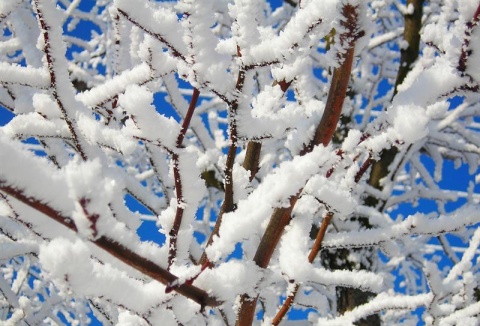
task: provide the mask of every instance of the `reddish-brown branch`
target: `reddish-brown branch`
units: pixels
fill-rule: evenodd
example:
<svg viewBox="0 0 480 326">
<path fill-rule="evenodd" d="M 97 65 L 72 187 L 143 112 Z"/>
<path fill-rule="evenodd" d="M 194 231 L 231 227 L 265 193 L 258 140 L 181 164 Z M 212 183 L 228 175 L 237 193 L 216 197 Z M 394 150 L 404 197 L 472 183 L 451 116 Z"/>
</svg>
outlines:
<svg viewBox="0 0 480 326">
<path fill-rule="evenodd" d="M 66 108 L 61 100 L 57 90 L 57 77 L 56 73 L 55 60 L 52 54 L 50 35 L 49 31 L 51 28 L 45 20 L 44 16 L 39 4 L 38 0 L 35 0 L 34 2 L 39 24 L 41 28 L 44 41 L 44 51 L 50 76 L 50 86 L 52 93 L 52 95 L 56 102 L 59 108 L 66 123 L 73 140 L 74 146 L 77 151 L 83 160 L 87 160 L 87 157 L 79 141 L 78 136 L 76 129 L 72 120 L 68 114 Z"/>
<path fill-rule="evenodd" d="M 348 4 L 343 7 L 342 13 L 345 18 L 342 24 L 345 28 L 345 32 L 340 37 L 341 45 L 347 50 L 344 54 L 339 56 L 341 63 L 340 67 L 335 69 L 330 88 L 324 113 L 315 133 L 314 139 L 302 150 L 301 155 L 311 152 L 315 146 L 320 145 L 326 146 L 330 143 L 339 120 L 349 81 L 353 63 L 355 43 L 358 38 L 362 36 L 364 32 L 357 30 L 357 24 L 358 18 L 357 7 Z M 269 223 L 257 249 L 254 260 L 259 267 L 266 268 L 283 232 L 291 217 L 291 213 L 303 189 L 300 189 L 297 194 L 290 199 L 290 206 L 287 208 L 276 208 L 270 219 Z M 237 326 L 250 325 L 253 321 L 257 299 L 244 294 L 241 298 L 241 304 L 236 323 Z"/>
<path fill-rule="evenodd" d="M 169 269 L 173 263 L 177 253 L 177 240 L 183 217 L 184 212 L 184 208 L 183 187 L 179 167 L 179 157 L 177 153 L 173 153 L 172 155 L 174 179 L 177 202 L 176 214 L 172 228 L 169 233 L 169 246 L 168 265 Z M 182 124 L 182 128 L 177 138 L 176 147 L 181 148 L 185 136 L 195 109 L 199 96 L 199 89 L 194 88 L 192 97 L 190 102 L 189 107 Z"/>
<path fill-rule="evenodd" d="M 188 128 L 190 124 L 193 113 L 197 104 L 200 92 L 197 88 L 194 88 L 193 91 L 192 98 L 191 98 L 188 110 L 184 118 L 181 131 L 177 139 L 177 147 L 181 147 Z"/>
<path fill-rule="evenodd" d="M 238 143 L 237 134 L 237 127 L 236 118 L 237 120 L 238 99 L 231 103 L 229 115 L 230 115 L 229 133 L 230 139 L 230 145 L 227 156 L 224 172 L 225 176 L 224 185 L 225 192 L 224 199 L 213 230 L 207 242 L 206 248 L 211 245 L 214 236 L 218 234 L 222 222 L 223 214 L 233 211 L 235 207 L 233 189 L 233 167 L 236 155 Z M 245 71 L 240 69 L 236 84 L 236 90 L 241 94 L 245 80 Z M 204 251 L 198 263 L 203 265 L 208 262 L 206 251 Z M 238 55 L 241 55 L 239 48 L 238 50 Z"/>
<path fill-rule="evenodd" d="M 289 207 L 285 208 L 284 207 L 275 209 L 271 217 L 268 225 L 258 247 L 253 260 L 259 267 L 264 268 L 268 267 L 270 260 L 284 230 L 290 221 L 291 217 L 291 213 L 303 189 L 301 189 L 298 193 L 290 198 L 290 203 Z"/>
<path fill-rule="evenodd" d="M 81 207 L 84 214 L 89 221 L 90 223 L 90 228 L 92 231 L 92 235 L 95 239 L 97 237 L 98 231 L 97 227 L 97 223 L 100 217 L 98 214 L 94 213 L 90 213 L 87 208 L 89 203 L 90 203 L 90 199 L 86 198 L 82 198 L 78 201 Z"/>
<path fill-rule="evenodd" d="M 177 200 L 177 205 L 176 212 L 173 224 L 171 229 L 169 233 L 169 244 L 168 265 L 169 269 L 173 263 L 177 253 L 177 239 L 183 217 L 184 210 L 183 189 L 182 185 L 180 172 L 179 167 L 179 158 L 178 154 L 174 153 L 172 155 L 175 189 Z"/>
<path fill-rule="evenodd" d="M 360 168 L 356 175 L 354 179 L 355 183 L 358 183 L 362 177 L 368 169 L 372 164 L 373 162 L 373 160 L 370 156 L 363 164 Z"/>
<path fill-rule="evenodd" d="M 324 218 L 316 238 L 313 246 L 308 257 L 309 262 L 312 263 L 317 255 L 321 248 L 321 244 L 323 240 L 326 233 L 328 227 L 334 215 L 334 213 L 332 212 L 328 212 Z"/>
<path fill-rule="evenodd" d="M 324 114 L 316 130 L 313 141 L 310 145 L 309 151 L 313 150 L 313 146 L 321 144 L 325 146 L 329 144 L 334 133 L 341 113 L 350 77 L 350 74 L 353 62 L 354 54 L 354 48 L 349 48 L 346 53 L 344 63 L 338 68 L 334 72 L 329 93 L 328 96 Z"/>
<path fill-rule="evenodd" d="M 300 283 L 296 283 L 293 288 L 293 289 L 284 302 L 280 309 L 277 313 L 272 321 L 272 325 L 278 325 L 282 320 L 289 310 L 293 303 L 296 295 L 300 287 Z"/>
<path fill-rule="evenodd" d="M 345 54 L 339 54 L 339 58 L 342 62 L 340 67 L 336 68 L 333 74 L 331 83 L 323 116 L 317 128 L 313 139 L 308 146 L 304 148 L 301 154 L 309 153 L 314 146 L 322 144 L 326 146 L 330 143 L 336 128 L 342 109 L 350 79 L 350 75 L 353 63 L 355 49 L 354 46 L 356 40 L 363 35 L 364 31 L 357 31 L 357 8 L 351 5 L 345 5 L 342 12 L 346 20 L 341 23 L 346 29 L 346 33 L 340 36 L 341 45 L 346 48 Z"/>
<path fill-rule="evenodd" d="M 179 279 L 176 276 L 146 258 L 141 256 L 132 250 L 122 245 L 116 241 L 105 236 L 101 236 L 91 242 L 111 255 L 142 273 L 166 285 L 173 283 Z M 61 224 L 71 230 L 77 233 L 77 227 L 71 218 L 64 216 L 59 212 L 48 205 L 26 194 L 25 190 L 20 190 L 7 184 L 7 183 L 0 179 L 0 191 L 20 201 L 35 210 L 42 213 L 46 216 Z M 183 284 L 174 289 L 176 292 L 196 302 L 203 307 L 208 306 L 215 307 L 221 304 L 217 299 L 208 295 L 205 291 L 190 284 Z"/>
</svg>

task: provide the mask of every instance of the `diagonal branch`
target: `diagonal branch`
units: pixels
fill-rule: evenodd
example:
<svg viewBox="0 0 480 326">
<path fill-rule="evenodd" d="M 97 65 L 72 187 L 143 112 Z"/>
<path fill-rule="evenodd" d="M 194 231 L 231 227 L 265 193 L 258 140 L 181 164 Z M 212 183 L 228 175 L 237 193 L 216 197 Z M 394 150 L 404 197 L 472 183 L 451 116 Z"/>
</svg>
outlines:
<svg viewBox="0 0 480 326">
<path fill-rule="evenodd" d="M 334 214 L 332 212 L 328 212 L 324 218 L 321 225 L 313 246 L 308 257 L 308 262 L 312 263 L 317 255 L 321 248 L 321 244 L 326 233 L 326 231 L 332 219 Z M 271 324 L 276 326 L 281 322 L 283 318 L 289 310 L 291 306 L 300 287 L 300 283 L 296 283 L 293 289 L 278 312 L 277 313 Z"/>
<path fill-rule="evenodd" d="M 117 8 L 118 12 L 134 25 L 136 26 L 159 41 L 164 44 L 171 50 L 173 55 L 183 60 L 183 61 L 187 61 L 186 60 L 185 56 L 168 41 L 167 41 L 163 35 L 154 32 L 150 30 L 144 26 L 139 22 L 132 17 L 125 11 L 119 8 Z"/>
<path fill-rule="evenodd" d="M 166 285 L 170 284 L 178 280 L 176 276 L 165 269 L 114 240 L 105 236 L 101 236 L 91 242 L 111 255 L 142 273 Z M 73 231 L 77 233 L 77 227 L 71 218 L 64 216 L 59 212 L 48 205 L 28 195 L 24 190 L 18 189 L 8 184 L 4 181 L 0 179 L 0 191 L 16 199 L 37 211 L 45 215 Z M 203 290 L 189 284 L 183 284 L 175 289 L 175 291 L 196 302 L 203 307 L 208 306 L 215 307 L 221 304 L 216 298 L 210 296 Z"/>
</svg>

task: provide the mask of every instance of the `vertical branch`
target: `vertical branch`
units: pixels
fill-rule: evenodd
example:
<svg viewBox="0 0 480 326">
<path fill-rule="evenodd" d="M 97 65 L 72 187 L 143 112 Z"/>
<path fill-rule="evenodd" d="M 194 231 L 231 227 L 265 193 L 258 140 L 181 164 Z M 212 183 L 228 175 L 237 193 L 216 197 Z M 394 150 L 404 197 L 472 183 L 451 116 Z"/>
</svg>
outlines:
<svg viewBox="0 0 480 326">
<path fill-rule="evenodd" d="M 258 171 L 259 167 L 259 163 L 262 145 L 262 143 L 260 142 L 251 140 L 248 143 L 244 161 L 243 166 L 246 170 L 250 172 L 249 180 L 252 181 L 255 177 L 255 176 Z"/>
<path fill-rule="evenodd" d="M 177 239 L 183 218 L 184 208 L 183 187 L 179 167 L 179 156 L 175 151 L 172 155 L 174 179 L 177 202 L 177 207 L 174 222 L 172 228 L 169 233 L 169 237 L 170 243 L 169 243 L 168 266 L 169 267 L 173 264 L 177 251 Z M 194 87 L 193 93 L 187 113 L 182 124 L 182 128 L 177 138 L 176 145 L 177 149 L 181 148 L 185 136 L 198 100 L 199 94 L 199 90 Z"/>
<path fill-rule="evenodd" d="M 44 40 L 44 51 L 50 76 L 50 86 L 53 98 L 54 98 L 60 110 L 70 132 L 72 136 L 74 147 L 80 155 L 83 160 L 87 160 L 87 156 L 79 141 L 78 134 L 74 122 L 68 114 L 65 106 L 63 102 L 60 98 L 60 95 L 58 89 L 58 69 L 55 57 L 52 52 L 52 42 L 49 32 L 52 28 L 45 19 L 39 0 L 35 0 L 34 5 Z M 57 40 L 53 40 L 55 43 Z"/>
<path fill-rule="evenodd" d="M 405 14 L 404 40 L 408 43 L 408 47 L 404 49 L 401 49 L 401 54 L 399 70 L 397 75 L 393 97 L 397 93 L 397 89 L 400 84 L 402 84 L 409 71 L 411 70 L 413 63 L 418 59 L 420 44 L 420 30 L 422 26 L 423 4 L 425 0 L 407 0 L 407 6 L 412 5 L 414 9 L 412 14 Z"/>
<path fill-rule="evenodd" d="M 401 85 L 417 59 L 419 54 L 420 42 L 420 30 L 422 25 L 423 7 L 424 0 L 407 0 L 407 6 L 413 6 L 414 12 L 405 14 L 404 40 L 408 43 L 408 47 L 401 50 L 400 63 L 394 88 L 394 93 L 393 98 L 397 94 L 398 86 Z M 371 163 L 372 167 L 371 172 L 369 177 L 368 184 L 374 188 L 381 190 L 383 189 L 382 180 L 389 175 L 391 166 L 398 154 L 398 150 L 395 146 L 383 151 L 380 156 L 380 160 L 373 162 L 369 159 L 360 170 L 366 170 Z M 337 310 L 341 313 L 352 310 L 359 305 L 366 303 L 372 295 L 370 292 L 352 288 L 337 287 Z M 349 250 L 344 249 L 335 253 L 335 257 L 330 258 L 332 269 L 340 269 L 351 268 L 348 261 Z M 363 203 L 368 206 L 375 207 L 380 211 L 384 209 L 385 202 L 373 196 L 368 196 Z M 360 321 L 359 325 L 379 325 L 380 319 L 376 313 Z M 373 254 L 373 248 L 365 248 L 361 253 L 365 258 L 367 262 Z M 370 228 L 371 227 L 367 219 L 359 217 L 358 222 L 364 227 Z M 361 264 L 361 268 L 366 269 L 370 268 L 369 263 Z M 337 258 L 342 256 L 342 261 Z M 336 261 L 341 261 L 340 265 Z"/>
<path fill-rule="evenodd" d="M 394 97 L 396 93 L 398 86 L 403 83 L 406 76 L 411 69 L 414 62 L 418 57 L 419 52 L 420 38 L 421 20 L 423 13 L 423 6 L 424 0 L 408 0 L 407 5 L 413 4 L 414 9 L 414 13 L 405 15 L 405 21 L 404 38 L 408 44 L 408 48 L 401 50 L 400 66 L 397 75 L 394 91 Z M 394 160 L 398 151 L 396 147 L 393 147 L 382 152 L 380 160 L 373 163 L 369 181 L 368 184 L 377 189 L 382 189 L 381 180 L 388 175 L 390 165 Z M 379 200 L 369 196 L 366 201 L 369 206 L 376 206 Z"/>
<path fill-rule="evenodd" d="M 343 54 L 339 54 L 339 59 L 341 63 L 340 67 L 335 69 L 330 87 L 326 105 L 324 113 L 315 133 L 314 139 L 302 150 L 301 155 L 304 155 L 312 151 L 315 146 L 320 145 L 328 145 L 332 138 L 340 116 L 350 77 L 354 54 L 355 44 L 356 40 L 365 32 L 357 30 L 358 15 L 357 8 L 349 4 L 345 4 L 341 12 L 346 19 L 341 22 L 346 31 L 340 35 L 341 46 L 347 51 Z M 273 213 L 258 247 L 254 257 L 254 261 L 259 267 L 264 268 L 268 267 L 270 260 L 284 230 L 291 218 L 291 213 L 303 189 L 302 187 L 291 199 L 289 207 L 276 208 Z M 253 321 L 258 296 L 254 298 L 249 297 L 246 293 L 241 296 L 241 303 L 236 323 L 237 326 L 250 325 Z"/>
<path fill-rule="evenodd" d="M 345 99 L 350 77 L 354 56 L 354 47 L 356 40 L 364 35 L 364 30 L 357 30 L 357 26 L 358 14 L 355 7 L 351 5 L 344 5 L 342 13 L 346 20 L 342 21 L 342 25 L 347 31 L 340 35 L 340 42 L 342 47 L 346 49 L 346 53 L 338 53 L 339 61 L 343 63 L 334 70 L 325 108 L 324 113 L 320 122 L 316 129 L 313 140 L 303 149 L 302 154 L 309 152 L 317 145 L 321 145 L 327 146 L 330 142 L 332 138 L 342 111 L 343 104 Z"/>
<path fill-rule="evenodd" d="M 224 182 L 225 196 L 213 230 L 208 240 L 205 249 L 213 243 L 213 237 L 219 233 L 220 226 L 222 222 L 223 214 L 233 211 L 235 208 L 233 188 L 233 167 L 238 146 L 236 118 L 239 100 L 238 98 L 231 103 L 229 112 L 230 120 L 229 128 L 230 146 L 228 151 L 226 163 L 224 171 L 225 178 Z M 245 80 L 245 69 L 240 69 L 237 79 L 235 88 L 238 93 L 241 94 Z M 204 250 L 198 264 L 204 265 L 208 260 L 206 252 Z M 241 55 L 239 48 L 237 51 L 239 56 Z"/>
</svg>

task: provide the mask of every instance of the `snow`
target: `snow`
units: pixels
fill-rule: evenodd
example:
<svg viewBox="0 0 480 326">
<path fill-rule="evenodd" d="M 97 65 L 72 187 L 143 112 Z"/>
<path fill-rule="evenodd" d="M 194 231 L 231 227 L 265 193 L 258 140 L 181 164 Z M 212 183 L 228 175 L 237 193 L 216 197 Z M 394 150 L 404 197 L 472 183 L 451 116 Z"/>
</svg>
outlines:
<svg viewBox="0 0 480 326">
<path fill-rule="evenodd" d="M 148 324 L 144 319 L 139 317 L 140 316 L 135 315 L 129 311 L 124 311 L 119 314 L 117 326 L 136 326 L 134 325 L 143 326 L 147 326 Z M 167 324 L 165 325 L 168 325 L 168 321 Z"/>
<path fill-rule="evenodd" d="M 93 273 L 93 267 L 90 262 L 89 251 L 86 245 L 80 240 L 73 243 L 63 238 L 59 238 L 50 242 L 48 245 L 44 245 L 40 247 L 39 258 L 41 265 L 49 272 L 50 277 L 58 279 L 57 286 L 58 286 L 60 282 L 65 281 L 73 287 L 83 287 L 83 285 L 90 283 L 90 278 Z M 68 291 L 68 289 L 64 287 L 63 291 Z"/>
<path fill-rule="evenodd" d="M 176 121 L 172 118 L 168 118 L 157 113 L 155 108 L 152 104 L 153 100 L 153 94 L 145 88 L 137 85 L 132 85 L 127 87 L 126 91 L 119 96 L 119 104 L 128 112 L 126 113 L 132 117 L 126 121 L 126 127 L 130 134 L 137 137 L 146 139 L 150 141 L 157 142 L 169 149 L 175 148 L 177 136 L 180 131 L 180 127 Z"/>
<path fill-rule="evenodd" d="M 178 21 L 176 13 L 171 10 L 162 7 L 156 8 L 150 3 L 143 2 L 140 6 L 140 4 L 127 0 L 115 0 L 114 5 L 119 9 L 123 11 L 127 14 L 129 19 L 139 23 L 146 28 L 148 32 L 155 36 L 159 36 L 165 39 L 166 43 L 182 55 L 185 55 L 186 51 L 186 46 L 182 39 L 182 28 Z"/>
<path fill-rule="evenodd" d="M 265 223 L 275 208 L 280 207 L 287 207 L 289 198 L 297 193 L 311 176 L 324 169 L 328 170 L 327 166 L 332 163 L 335 159 L 327 148 L 319 146 L 310 153 L 302 157 L 297 157 L 290 161 L 285 162 L 272 174 L 266 177 L 262 183 L 251 194 L 248 198 L 239 202 L 236 211 L 224 215 L 222 224 L 220 228 L 220 236 L 215 238 L 214 244 L 207 248 L 208 257 L 213 261 L 217 261 L 234 250 L 234 245 L 239 241 L 261 235 L 261 231 L 266 227 Z M 286 183 L 282 181 L 286 178 L 291 182 Z"/>
<path fill-rule="evenodd" d="M 338 58 L 345 50 L 340 39 L 343 0 L 303 0 L 295 9 L 286 2 L 272 12 L 269 3 L 252 0 L 218 1 L 96 1 L 91 8 L 78 1 L 0 1 L 0 111 L 11 110 L 0 129 L 0 291 L 11 308 L 9 314 L 0 314 L 3 324 L 61 324 L 59 313 L 71 324 L 88 324 L 90 307 L 101 322 L 122 325 L 234 325 L 245 294 L 258 299 L 258 311 L 264 314 L 263 324 L 271 323 L 283 299 L 299 285 L 293 307 L 311 311 L 302 323 L 347 325 L 380 311 L 384 324 L 417 323 L 416 308 L 424 308 L 423 321 L 434 324 L 475 323 L 480 307 L 474 298 L 478 271 L 480 234 L 479 225 L 478 165 L 480 152 L 478 95 L 470 90 L 480 78 L 478 26 L 472 28 L 465 73 L 457 71 L 467 27 L 479 5 L 476 1 L 429 2 L 425 4 L 419 57 L 394 96 L 392 88 L 398 70 L 399 46 L 403 48 L 404 15 L 414 9 L 397 1 L 350 1 L 360 17 L 356 28 L 366 33 L 355 45 L 355 58 L 338 132 L 329 147 L 317 146 L 309 153 L 304 153 L 322 117 Z M 259 268 L 253 260 L 273 211 L 292 207 L 291 217 L 266 268 Z M 234 210 L 224 214 L 218 236 L 206 245 L 226 195 L 220 187 L 207 186 L 201 176 L 206 171 L 224 183 L 228 149 L 237 146 L 232 169 Z M 373 293 L 368 302 L 339 315 L 335 294 L 340 286 Z M 397 154 L 377 190 L 371 186 L 369 163 L 394 146 Z M 334 214 L 321 245 L 322 253 L 309 263 L 313 233 L 328 212 Z M 334 254 L 340 249 L 348 251 L 349 267 L 373 263 L 371 270 L 326 269 L 320 257 L 328 255 L 344 268 L 348 267 Z M 248 171 L 242 166 L 251 140 L 261 144 L 259 171 Z M 122 247 L 152 263 L 138 264 L 126 256 L 100 249 L 102 243 Z M 170 275 L 192 298 L 174 292 L 166 294 L 163 275 Z M 181 145 L 179 137 L 195 91 L 201 92 Z M 205 249 L 212 265 L 205 269 L 197 262 Z M 337 30 L 334 46 L 327 51 L 325 35 Z M 217 299 L 220 306 L 202 306 L 202 295 Z M 171 234 L 175 218 L 182 216 L 177 234 Z M 176 240 L 176 256 L 170 258 L 174 235 Z M 240 72 L 246 77 L 242 85 L 236 85 Z M 231 143 L 230 132 L 237 132 L 235 145 Z M 81 90 L 77 83 L 84 82 L 89 89 Z M 370 204 L 370 198 L 379 200 L 377 207 Z M 465 179 L 465 190 L 456 184 Z M 284 319 L 285 325 L 301 323 Z M 139 240 L 149 236 L 157 242 Z"/>
<path fill-rule="evenodd" d="M 49 203 L 61 212 L 68 214 L 73 210 L 72 204 L 68 197 L 68 189 L 66 183 L 62 178 L 61 173 L 53 169 L 52 165 L 48 163 L 45 159 L 37 157 L 32 153 L 24 150 L 0 132 L 0 151 L 2 154 L 2 160 L 0 160 L 0 179 L 2 183 L 9 185 L 21 190 L 28 190 L 29 195 L 33 197 Z"/>
<path fill-rule="evenodd" d="M 22 256 L 27 254 L 36 252 L 37 250 L 37 246 L 33 243 L 26 242 L 10 243 L 3 243 L 0 239 L 1 248 L 2 246 L 2 251 L 0 254 L 0 260 L 8 259 L 12 257 Z"/>
<path fill-rule="evenodd" d="M 317 325 L 348 325 L 365 317 L 383 310 L 387 308 L 400 309 L 407 309 L 413 311 L 418 307 L 427 305 L 432 300 L 433 294 L 422 294 L 414 296 L 391 296 L 387 294 L 383 295 L 378 295 L 375 299 L 371 300 L 366 304 L 358 306 L 351 311 L 347 312 L 341 316 L 333 319 L 321 318 L 317 319 Z"/>
<path fill-rule="evenodd" d="M 36 48 L 36 43 L 39 38 L 40 32 L 37 27 L 38 23 L 35 17 L 27 10 L 20 10 L 18 11 L 13 11 L 10 15 L 15 18 L 12 23 L 12 25 L 17 32 L 15 36 L 21 42 L 23 51 L 27 65 L 32 67 L 37 68 L 43 67 L 43 63 L 42 59 L 43 53 Z M 17 1 L 9 1 L 9 3 L 14 3 Z"/>
<path fill-rule="evenodd" d="M 13 1 L 3 2 L 0 5 L 0 14 L 1 16 L 5 16 L 15 9 L 22 1 L 23 0 L 11 0 Z"/>
<path fill-rule="evenodd" d="M 181 23 L 184 28 L 183 42 L 188 45 L 188 57 L 185 63 L 181 63 L 178 68 L 178 73 L 195 87 L 202 88 L 208 86 L 221 94 L 225 94 L 233 90 L 235 86 L 235 80 L 232 75 L 228 73 L 230 55 L 224 55 L 216 51 L 219 41 L 212 31 L 211 26 L 215 24 L 215 19 L 213 6 L 213 2 L 202 3 L 195 1 L 186 1 L 178 4 L 176 9 L 181 12 L 188 13 L 188 19 L 184 19 Z"/>
<path fill-rule="evenodd" d="M 70 134 L 67 126 L 63 120 L 59 119 L 52 119 L 48 120 L 43 118 L 37 113 L 26 113 L 28 114 L 19 115 L 13 118 L 9 125 L 4 128 L 4 134 L 14 137 L 17 135 L 38 135 L 54 137 L 60 137 L 69 138 Z"/>
<path fill-rule="evenodd" d="M 48 73 L 44 69 L 40 68 L 24 67 L 17 65 L 12 65 L 8 63 L 4 62 L 0 62 L 0 81 L 6 83 L 13 83 L 29 85 L 37 87 L 44 88 L 48 87 L 50 80 Z"/>
<path fill-rule="evenodd" d="M 323 244 L 324 247 L 358 247 L 368 245 L 376 245 L 384 241 L 402 238 L 406 235 L 410 235 L 412 232 L 419 235 L 428 233 L 437 234 L 452 232 L 465 226 L 470 226 L 480 222 L 480 219 L 475 212 L 478 210 L 478 206 L 467 206 L 450 215 L 439 216 L 437 218 L 418 213 L 410 216 L 403 221 L 394 225 L 377 230 L 373 229 L 367 230 L 346 232 L 326 235 Z"/>
<path fill-rule="evenodd" d="M 242 47 L 243 43 L 239 40 L 239 44 L 242 50 L 242 62 L 246 65 L 261 62 L 273 62 L 278 61 L 282 62 L 290 57 L 298 40 L 304 41 L 305 45 L 299 44 L 301 50 L 303 47 L 308 48 L 308 41 L 313 41 L 315 37 L 304 38 L 310 28 L 320 23 L 321 29 L 317 31 L 317 39 L 329 32 L 331 28 L 330 24 L 335 16 L 337 8 L 337 1 L 328 1 L 311 1 L 301 8 L 292 18 L 278 36 L 270 39 L 265 39 L 260 43 L 255 40 L 255 32 L 245 33 L 245 42 L 249 44 L 248 47 Z M 251 18 L 255 17 L 254 11 L 244 13 Z M 256 25 L 251 23 L 245 23 L 251 28 Z M 241 27 L 247 28 L 245 25 Z"/>
<path fill-rule="evenodd" d="M 423 138 L 427 135 L 427 125 L 429 121 L 424 108 L 415 105 L 404 106 L 400 105 L 392 108 L 388 111 L 389 120 L 392 125 L 398 139 L 404 140 L 407 144 L 411 144 Z"/>
<path fill-rule="evenodd" d="M 151 77 L 152 72 L 147 64 L 143 63 L 115 77 L 96 87 L 76 95 L 76 99 L 82 102 L 89 107 L 94 107 L 112 98 L 116 95 L 124 92 L 126 88 L 130 85 L 142 84 L 149 80 Z"/>
<path fill-rule="evenodd" d="M 349 130 L 348 134 L 342 145 L 342 150 L 345 152 L 350 152 L 354 150 L 355 148 L 360 142 L 362 135 L 360 131 L 355 129 L 350 129 L 352 130 Z"/>
<path fill-rule="evenodd" d="M 330 180 L 322 176 L 316 175 L 308 181 L 304 189 L 304 193 L 309 194 L 317 198 L 321 198 L 324 205 L 331 211 L 336 213 L 337 218 L 345 218 L 354 211 L 357 204 L 351 195 L 347 184 L 338 182 L 337 180 Z"/>
<path fill-rule="evenodd" d="M 295 219 L 286 229 L 285 235 L 282 237 L 279 249 L 279 261 L 280 267 L 288 279 L 295 280 L 298 282 L 304 282 L 310 279 L 313 268 L 309 262 L 305 253 L 308 252 L 309 243 L 308 241 L 311 225 L 311 221 L 307 220 Z"/>
<path fill-rule="evenodd" d="M 101 218 L 97 221 L 92 219 L 95 215 L 99 217 L 104 216 L 111 216 L 110 208 L 105 204 L 111 201 L 115 193 L 118 188 L 124 188 L 113 178 L 107 177 L 102 169 L 102 165 L 99 159 L 85 162 L 72 160 L 65 168 L 65 177 L 68 187 L 68 195 L 75 204 L 75 210 L 71 215 L 80 234 L 89 237 L 96 237 L 100 235 L 99 229 L 108 229 L 109 225 Z"/>
<path fill-rule="evenodd" d="M 234 301 L 236 296 L 243 293 L 247 293 L 251 295 L 255 295 L 255 289 L 258 283 L 264 275 L 261 269 L 252 262 L 248 261 L 244 262 L 236 260 L 231 260 L 220 265 L 218 268 L 204 271 L 194 283 L 200 287 L 206 288 L 220 300 L 230 301 Z"/>
<path fill-rule="evenodd" d="M 32 97 L 33 102 L 33 106 L 35 109 L 35 111 L 43 115 L 44 116 L 51 118 L 59 118 L 60 116 L 60 112 L 57 103 L 55 103 L 51 97 L 46 94 L 37 93 Z"/>
<path fill-rule="evenodd" d="M 438 58 L 432 67 L 424 70 L 415 69 L 410 73 L 402 84 L 398 88 L 399 93 L 397 95 L 393 100 L 393 106 L 413 104 L 422 107 L 433 103 L 438 97 L 448 93 L 448 92 L 462 84 L 462 80 L 447 60 L 441 58 Z"/>
<path fill-rule="evenodd" d="M 148 308 L 166 299 L 168 295 L 164 294 L 163 286 L 157 282 L 143 282 L 139 280 L 128 277 L 125 273 L 113 267 L 109 264 L 101 264 L 90 259 L 90 250 L 87 245 L 81 240 L 72 241 L 62 238 L 58 238 L 53 240 L 48 244 L 41 246 L 39 256 L 40 263 L 48 273 L 48 277 L 54 279 L 61 291 L 74 291 L 79 294 L 90 296 L 102 293 L 110 300 L 127 305 L 136 312 L 147 312 Z"/>
</svg>

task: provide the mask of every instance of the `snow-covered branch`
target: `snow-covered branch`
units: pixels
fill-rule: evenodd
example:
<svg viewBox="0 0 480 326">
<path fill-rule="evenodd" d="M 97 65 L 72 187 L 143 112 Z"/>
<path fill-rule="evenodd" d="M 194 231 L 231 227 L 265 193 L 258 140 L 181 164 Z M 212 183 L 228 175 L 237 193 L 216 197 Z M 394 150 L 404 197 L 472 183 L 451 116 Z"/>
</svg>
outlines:
<svg viewBox="0 0 480 326">
<path fill-rule="evenodd" d="M 9 325 L 87 325 L 97 320 L 106 325 L 169 325 L 332 324 L 435 324 L 472 323 L 479 317 L 480 177 L 480 67 L 480 6 L 477 0 L 450 1 L 398 0 L 214 0 L 210 1 L 84 0 L 0 0 L 0 280 L 0 322 Z"/>
</svg>

